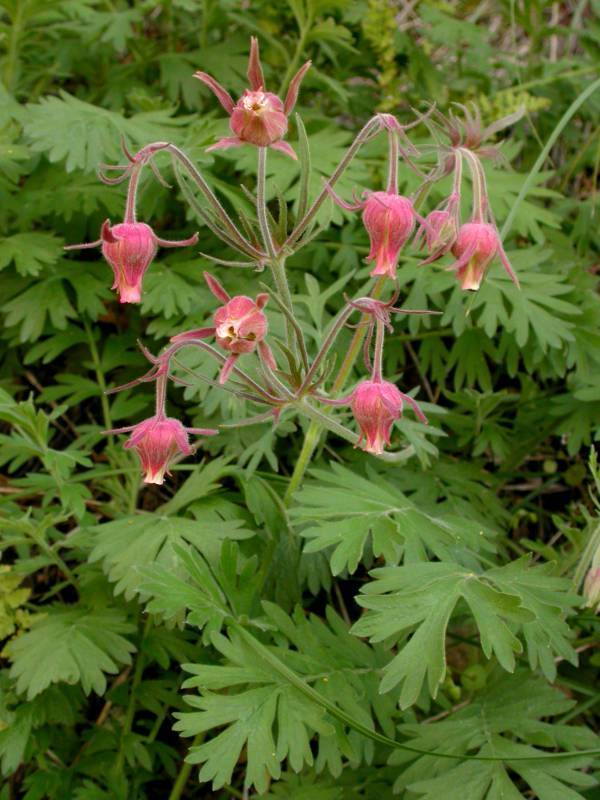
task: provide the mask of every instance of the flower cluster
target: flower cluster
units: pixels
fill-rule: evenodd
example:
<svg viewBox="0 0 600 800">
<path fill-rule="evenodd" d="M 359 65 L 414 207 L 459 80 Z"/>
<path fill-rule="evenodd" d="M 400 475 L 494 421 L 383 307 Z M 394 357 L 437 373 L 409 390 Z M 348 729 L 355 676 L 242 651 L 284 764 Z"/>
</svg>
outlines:
<svg viewBox="0 0 600 800">
<path fill-rule="evenodd" d="M 112 391 L 151 381 L 156 385 L 156 413 L 140 423 L 111 431 L 132 434 L 124 446 L 137 452 L 146 483 L 161 484 L 175 459 L 193 453 L 189 435 L 214 436 L 218 430 L 187 427 L 165 413 L 168 381 L 182 382 L 171 372 L 175 354 L 184 347 L 198 347 L 221 365 L 217 384 L 267 410 L 237 424 L 277 422 L 286 409 L 312 418 L 370 453 L 381 456 L 391 442 L 392 427 L 409 405 L 422 425 L 428 422 L 417 402 L 382 375 L 385 336 L 393 333 L 392 314 L 432 312 L 394 307 L 399 294 L 397 267 L 400 255 L 409 242 L 426 250 L 423 267 L 450 255 L 455 259 L 445 268 L 454 272 L 463 290 L 478 290 L 496 256 L 517 287 L 519 282 L 504 251 L 491 211 L 481 158 L 494 155 L 494 148 L 485 145 L 485 138 L 501 129 L 501 124 L 484 130 L 477 114 L 465 109 L 463 122 L 452 114 L 446 119 L 433 109 L 412 124 L 427 124 L 436 142 L 438 161 L 426 175 L 416 163 L 422 154 L 411 144 L 406 130 L 391 114 L 377 114 L 365 124 L 327 183 L 309 206 L 305 196 L 298 202 L 301 212 L 291 231 L 287 231 L 287 209 L 275 221 L 266 200 L 266 150 L 277 150 L 296 159 L 296 153 L 285 139 L 302 80 L 311 65 L 307 61 L 290 81 L 284 101 L 266 89 L 257 40 L 252 37 L 247 73 L 249 86 L 237 101 L 211 76 L 199 70 L 194 76 L 211 89 L 227 113 L 232 135 L 218 140 L 208 151 L 248 145 L 257 148 L 256 225 L 244 217 L 241 227 L 235 222 L 189 157 L 171 142 L 154 142 L 132 155 L 123 142 L 126 163 L 103 167 L 102 180 L 111 185 L 129 181 L 123 223 L 104 222 L 98 241 L 67 247 L 73 249 L 100 247 L 114 275 L 113 285 L 121 303 L 140 303 L 143 291 L 143 278 L 160 247 L 194 246 L 200 240 L 197 233 L 179 242 L 160 238 L 148 223 L 137 220 L 136 209 L 139 178 L 147 166 L 164 185 L 154 159 L 160 153 L 171 155 L 178 181 L 192 180 L 204 199 L 206 209 L 201 214 L 208 228 L 228 247 L 242 254 L 244 262 L 211 258 L 218 266 L 270 268 L 275 287 L 251 297 L 244 294 L 231 295 L 214 275 L 204 272 L 205 283 L 217 302 L 210 324 L 172 335 L 169 345 L 157 356 L 142 348 L 152 366 L 144 376 Z M 296 315 L 286 275 L 285 259 L 308 242 L 318 211 L 329 197 L 348 211 L 359 211 L 371 245 L 366 259 L 376 280 L 371 295 L 348 300 L 331 324 L 315 356 L 310 358 L 304 331 Z M 388 172 L 385 187 L 366 189 L 349 204 L 335 192 L 335 185 L 362 145 L 381 134 L 388 138 Z M 353 342 L 330 393 L 326 389 L 328 356 L 339 334 L 356 311 L 360 316 Z M 426 189 L 449 173 L 453 175 L 452 191 L 448 198 L 423 218 L 418 210 Z M 277 362 L 268 340 L 271 336 L 266 308 L 276 305 L 285 326 L 285 342 L 276 341 L 286 367 Z M 368 377 L 343 397 L 337 397 L 362 342 Z M 421 176 L 421 187 L 410 197 L 399 192 L 398 167 L 400 160 Z M 318 408 L 320 403 L 331 406 L 349 405 L 358 430 L 358 435 Z M 469 218 L 463 221 L 463 167 L 468 166 L 473 198 Z M 392 299 L 385 302 L 378 299 L 386 286 L 392 285 Z M 255 358 L 252 375 L 245 368 Z"/>
</svg>

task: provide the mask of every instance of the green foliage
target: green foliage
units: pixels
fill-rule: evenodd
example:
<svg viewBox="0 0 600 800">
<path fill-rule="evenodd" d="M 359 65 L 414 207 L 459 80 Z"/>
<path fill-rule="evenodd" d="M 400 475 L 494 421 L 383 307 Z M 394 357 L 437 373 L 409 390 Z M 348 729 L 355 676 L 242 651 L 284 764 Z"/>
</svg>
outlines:
<svg viewBox="0 0 600 800">
<path fill-rule="evenodd" d="M 93 690 L 102 695 L 106 688 L 106 674 L 117 673 L 119 665 L 130 663 L 134 646 L 122 634 L 132 633 L 132 626 L 113 608 L 91 610 L 85 607 L 67 609 L 59 606 L 50 606 L 46 617 L 37 622 L 32 629 L 11 643 L 8 654 L 12 662 L 11 677 L 16 679 L 16 691 L 26 693 L 28 700 L 33 698 L 53 683 L 62 682 L 71 684 L 80 683 L 86 694 Z"/>
</svg>

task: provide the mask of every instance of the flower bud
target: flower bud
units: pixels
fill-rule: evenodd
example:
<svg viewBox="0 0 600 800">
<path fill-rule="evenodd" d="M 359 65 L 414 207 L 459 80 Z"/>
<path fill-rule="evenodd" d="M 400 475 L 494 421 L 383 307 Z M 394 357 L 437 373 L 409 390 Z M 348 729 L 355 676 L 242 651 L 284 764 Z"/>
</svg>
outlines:
<svg viewBox="0 0 600 800">
<path fill-rule="evenodd" d="M 451 249 L 457 260 L 449 269 L 454 269 L 463 290 L 478 290 L 489 265 L 496 255 L 499 256 L 506 271 L 518 288 L 519 282 L 506 256 L 496 227 L 490 223 L 472 222 L 461 225 L 456 240 Z"/>
<path fill-rule="evenodd" d="M 600 566 L 592 566 L 589 570 L 584 581 L 583 593 L 586 599 L 586 606 L 600 610 Z"/>
<path fill-rule="evenodd" d="M 396 275 L 396 266 L 400 251 L 412 233 L 415 222 L 415 213 L 412 203 L 408 198 L 388 192 L 374 192 L 365 200 L 363 215 L 363 222 L 370 238 L 370 251 L 367 257 L 367 261 L 375 261 L 375 268 L 371 271 L 371 276 L 384 275 L 394 279 Z"/>
<path fill-rule="evenodd" d="M 453 244 L 457 236 L 457 226 L 455 217 L 449 210 L 433 210 L 425 219 L 427 225 L 423 227 L 426 247 L 429 253 L 444 252 Z"/>
<path fill-rule="evenodd" d="M 137 450 L 144 476 L 144 483 L 162 484 L 164 480 L 164 475 L 173 459 L 179 452 L 187 456 L 192 453 L 187 430 L 179 420 L 160 415 L 156 415 L 141 422 L 135 426 L 129 439 L 125 444 L 125 448 Z"/>
<path fill-rule="evenodd" d="M 266 147 L 275 143 L 285 136 L 288 128 L 288 122 L 283 103 L 277 95 L 267 92 L 246 90 L 233 109 L 230 119 L 231 130 L 240 141 L 262 147 Z"/>
<path fill-rule="evenodd" d="M 390 434 L 393 423 L 401 417 L 404 401 L 409 402 L 421 420 L 426 423 L 426 419 L 414 399 L 399 391 L 395 385 L 387 381 L 365 380 L 359 384 L 353 392 L 351 398 L 351 406 L 353 414 L 361 433 L 358 444 L 364 439 L 365 443 L 363 449 L 367 452 L 379 455 L 383 453 L 385 445 L 390 445 Z"/>
<path fill-rule="evenodd" d="M 142 283 L 144 275 L 151 263 L 159 246 L 169 248 L 181 247 L 196 244 L 198 240 L 198 233 L 185 240 L 177 241 L 165 240 L 157 236 L 149 225 L 135 221 L 128 221 L 112 226 L 107 219 L 102 226 L 100 239 L 94 242 L 66 246 L 65 250 L 91 249 L 100 245 L 104 256 L 114 273 L 113 289 L 118 289 L 120 303 L 139 303 L 141 299 Z"/>
<path fill-rule="evenodd" d="M 253 352 L 259 343 L 265 338 L 268 328 L 267 317 L 262 310 L 268 298 L 267 294 L 259 294 L 255 301 L 248 297 L 242 295 L 233 297 L 216 311 L 214 317 L 216 341 L 224 349 L 236 354 Z"/>
<path fill-rule="evenodd" d="M 105 224 L 102 230 L 102 252 L 106 260 L 112 268 L 114 275 L 113 289 L 117 289 L 121 303 L 139 303 L 141 299 L 142 280 L 157 251 L 157 242 L 153 230 L 148 224 L 138 222 L 116 224 L 113 228 Z"/>
</svg>

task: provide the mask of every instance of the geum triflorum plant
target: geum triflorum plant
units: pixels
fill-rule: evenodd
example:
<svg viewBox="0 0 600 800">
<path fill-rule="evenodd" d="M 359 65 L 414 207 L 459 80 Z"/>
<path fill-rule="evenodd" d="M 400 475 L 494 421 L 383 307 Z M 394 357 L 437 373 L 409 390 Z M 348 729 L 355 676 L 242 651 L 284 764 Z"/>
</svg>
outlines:
<svg viewBox="0 0 600 800">
<path fill-rule="evenodd" d="M 68 249 L 99 247 L 114 272 L 114 285 L 121 303 L 140 303 L 145 275 L 159 247 L 193 246 L 198 240 L 198 233 L 179 243 L 160 238 L 148 223 L 137 220 L 136 201 L 141 171 L 148 166 L 164 184 L 154 160 L 158 154 L 169 153 L 183 189 L 183 174 L 195 183 L 207 205 L 196 208 L 212 232 L 244 258 L 244 262 L 205 256 L 221 267 L 270 269 L 275 286 L 252 297 L 230 295 L 223 283 L 205 272 L 206 284 L 219 303 L 211 324 L 172 335 L 170 345 L 156 356 L 141 347 L 152 366 L 144 376 L 112 391 L 154 380 L 156 388 L 156 414 L 136 425 L 115 429 L 111 433 L 132 432 L 126 446 L 138 451 L 146 483 L 161 483 L 174 459 L 192 453 L 188 434 L 213 435 L 219 431 L 187 428 L 165 413 L 168 380 L 182 381 L 171 373 L 174 356 L 183 348 L 198 347 L 221 365 L 218 383 L 263 409 L 237 426 L 278 420 L 286 409 L 301 414 L 374 455 L 392 460 L 398 456 L 383 449 L 390 445 L 392 424 L 401 417 L 406 403 L 424 425 L 428 421 L 414 398 L 383 378 L 382 366 L 386 332 L 393 332 L 392 315 L 437 313 L 394 306 L 401 292 L 396 279 L 398 259 L 411 238 L 429 254 L 422 262 L 423 268 L 450 252 L 456 259 L 445 268 L 454 272 L 463 290 L 478 290 L 496 255 L 517 287 L 518 280 L 508 261 L 490 207 L 481 157 L 497 155 L 494 146 L 483 146 L 484 139 L 502 128 L 502 122 L 483 130 L 477 115 L 464 108 L 462 121 L 452 113 L 447 119 L 433 108 L 409 125 L 403 125 L 391 114 L 377 113 L 366 123 L 327 182 L 310 206 L 307 202 L 308 173 L 305 169 L 300 186 L 299 215 L 292 230 L 283 235 L 266 204 L 266 158 L 270 147 L 296 159 L 296 152 L 284 139 L 303 77 L 311 65 L 307 61 L 292 79 L 284 101 L 266 90 L 256 38 L 252 38 L 247 75 L 249 86 L 237 103 L 215 79 L 202 71 L 194 76 L 210 87 L 230 117 L 231 137 L 222 138 L 208 150 L 251 145 L 257 149 L 256 224 L 237 225 L 187 155 L 172 142 L 153 142 L 133 154 L 122 144 L 127 163 L 103 168 L 122 173 L 112 178 L 101 172 L 101 177 L 108 185 L 129 181 L 124 221 L 116 226 L 105 221 L 98 242 L 72 246 Z M 286 275 L 286 260 L 315 236 L 316 217 L 321 207 L 330 198 L 347 210 L 359 210 L 370 241 L 371 276 L 377 278 L 370 295 L 348 300 L 335 317 L 316 354 L 310 354 L 296 314 Z M 368 189 L 350 204 L 337 195 L 334 187 L 364 144 L 383 133 L 388 137 L 387 186 Z M 352 345 L 331 390 L 328 386 L 332 352 L 338 335 L 354 314 L 360 315 Z M 275 342 L 286 363 L 283 368 L 270 345 L 267 303 L 271 298 L 285 317 L 286 342 Z M 424 218 L 418 211 L 432 184 L 449 175 L 454 175 L 451 196 Z M 361 345 L 368 376 L 344 397 L 338 393 Z M 398 193 L 398 168 L 400 159 L 420 177 L 420 184 L 409 198 Z M 423 122 L 435 137 L 427 152 L 420 152 L 409 139 L 407 131 Z M 358 436 L 319 405 L 336 406 L 349 404 L 359 430 Z M 467 222 L 460 218 L 464 163 L 468 166 L 472 188 L 472 209 Z M 304 449 L 290 486 L 296 488 L 311 456 L 310 447 Z M 251 377 L 242 365 L 251 353 L 259 358 L 258 378 Z M 298 119 L 303 151 L 309 149 L 303 126 Z M 388 301 L 379 299 L 388 284 L 392 295 Z M 429 166 L 424 172 L 417 162 L 424 156 Z"/>
</svg>

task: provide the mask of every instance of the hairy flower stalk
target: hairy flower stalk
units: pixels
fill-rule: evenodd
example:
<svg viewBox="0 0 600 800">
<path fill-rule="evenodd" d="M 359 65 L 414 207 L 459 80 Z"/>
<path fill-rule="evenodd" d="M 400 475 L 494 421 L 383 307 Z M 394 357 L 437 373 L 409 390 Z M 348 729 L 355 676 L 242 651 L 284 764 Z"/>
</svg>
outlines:
<svg viewBox="0 0 600 800">
<path fill-rule="evenodd" d="M 111 226 L 109 219 L 103 223 L 100 238 L 94 242 L 66 246 L 65 250 L 91 249 L 100 246 L 103 255 L 113 271 L 114 281 L 111 288 L 116 289 L 121 303 L 141 303 L 143 277 L 153 260 L 159 247 L 172 248 L 196 245 L 199 237 L 197 232 L 187 239 L 179 241 L 167 240 L 157 236 L 148 224 L 137 221 L 136 210 L 137 193 L 142 166 L 147 162 L 147 158 L 140 157 L 134 158 L 126 151 L 133 165 L 125 168 L 130 177 L 124 218 L 123 223 Z"/>
<path fill-rule="evenodd" d="M 392 115 L 382 115 L 384 119 L 382 124 L 388 131 L 389 150 L 388 163 L 388 178 L 386 191 L 364 192 L 364 200 L 357 200 L 353 203 L 347 203 L 335 192 L 329 183 L 327 188 L 336 203 L 348 211 L 362 210 L 362 219 L 370 240 L 370 248 L 366 261 L 375 263 L 371 273 L 372 277 L 383 276 L 395 280 L 399 253 L 412 235 L 417 219 L 426 230 L 429 224 L 416 212 L 412 200 L 398 193 L 398 161 L 399 153 L 398 132 L 401 128 Z"/>
<path fill-rule="evenodd" d="M 156 409 L 154 415 L 133 426 L 114 429 L 106 432 L 112 434 L 131 432 L 131 436 L 125 444 L 125 449 L 134 449 L 138 453 L 145 484 L 163 484 L 165 475 L 169 473 L 169 468 L 179 454 L 186 456 L 195 452 L 189 441 L 189 433 L 205 436 L 218 435 L 218 430 L 201 428 L 187 428 L 179 420 L 165 416 L 167 375 L 162 372 L 156 381 Z"/>
</svg>

